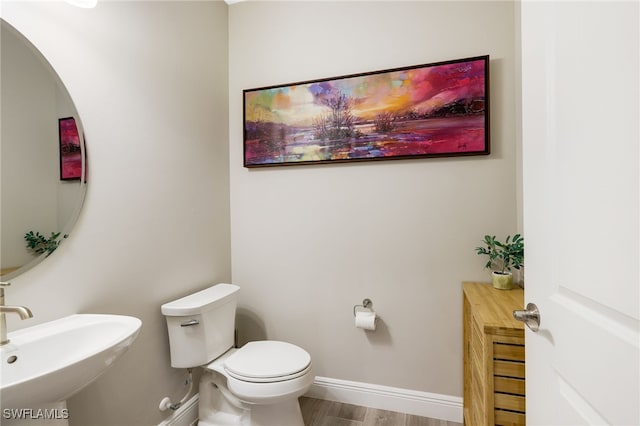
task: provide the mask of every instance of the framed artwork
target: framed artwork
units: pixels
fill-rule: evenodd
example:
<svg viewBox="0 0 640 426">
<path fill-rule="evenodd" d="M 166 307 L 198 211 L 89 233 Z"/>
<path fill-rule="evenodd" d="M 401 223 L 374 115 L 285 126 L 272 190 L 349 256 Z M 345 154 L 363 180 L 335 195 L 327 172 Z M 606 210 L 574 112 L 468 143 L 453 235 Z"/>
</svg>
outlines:
<svg viewBox="0 0 640 426">
<path fill-rule="evenodd" d="M 60 180 L 80 180 L 82 173 L 82 156 L 80 138 L 75 119 L 71 117 L 59 119 L 59 141 L 60 163 Z"/>
<path fill-rule="evenodd" d="M 243 90 L 244 167 L 253 167 L 357 161 L 489 154 L 489 55 L 298 83 Z"/>
</svg>

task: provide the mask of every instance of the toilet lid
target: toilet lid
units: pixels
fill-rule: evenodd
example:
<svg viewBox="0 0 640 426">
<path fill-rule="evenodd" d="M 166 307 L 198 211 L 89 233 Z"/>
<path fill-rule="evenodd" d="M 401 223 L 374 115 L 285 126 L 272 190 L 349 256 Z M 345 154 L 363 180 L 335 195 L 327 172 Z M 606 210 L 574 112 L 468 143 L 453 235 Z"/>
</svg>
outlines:
<svg viewBox="0 0 640 426">
<path fill-rule="evenodd" d="M 226 360 L 224 366 L 226 371 L 235 376 L 254 379 L 274 379 L 292 375 L 301 371 L 309 367 L 311 359 L 309 354 L 301 348 L 290 343 L 277 341 L 257 341 L 248 343 L 238 350 Z"/>
</svg>

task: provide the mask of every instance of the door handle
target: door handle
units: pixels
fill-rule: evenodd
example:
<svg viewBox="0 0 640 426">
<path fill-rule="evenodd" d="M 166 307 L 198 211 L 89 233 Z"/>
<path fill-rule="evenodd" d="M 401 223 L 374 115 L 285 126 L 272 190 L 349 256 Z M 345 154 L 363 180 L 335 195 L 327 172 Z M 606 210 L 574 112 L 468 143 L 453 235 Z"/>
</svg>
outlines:
<svg viewBox="0 0 640 426">
<path fill-rule="evenodd" d="M 534 303 L 528 303 L 525 310 L 514 310 L 513 315 L 514 319 L 525 323 L 529 327 L 531 331 L 536 332 L 538 331 L 540 323 L 540 315 L 539 311 L 537 307 Z"/>
</svg>

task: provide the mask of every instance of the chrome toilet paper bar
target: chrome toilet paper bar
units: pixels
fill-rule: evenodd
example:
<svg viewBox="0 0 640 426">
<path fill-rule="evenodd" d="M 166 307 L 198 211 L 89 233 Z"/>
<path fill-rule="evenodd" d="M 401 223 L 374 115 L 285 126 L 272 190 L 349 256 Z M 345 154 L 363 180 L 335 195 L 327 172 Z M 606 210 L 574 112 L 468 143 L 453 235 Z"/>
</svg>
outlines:
<svg viewBox="0 0 640 426">
<path fill-rule="evenodd" d="M 372 311 L 372 302 L 369 298 L 365 298 L 362 303 L 361 305 L 354 305 L 353 309 L 353 313 L 354 317 L 356 316 L 357 308 L 362 308 L 369 311 Z"/>
</svg>

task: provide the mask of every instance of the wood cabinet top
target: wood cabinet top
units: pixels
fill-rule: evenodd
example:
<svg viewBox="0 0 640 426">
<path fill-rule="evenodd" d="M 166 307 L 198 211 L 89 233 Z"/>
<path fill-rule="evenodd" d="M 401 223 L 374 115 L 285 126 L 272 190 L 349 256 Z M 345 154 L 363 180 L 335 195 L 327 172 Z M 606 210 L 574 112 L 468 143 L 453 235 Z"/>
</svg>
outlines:
<svg viewBox="0 0 640 426">
<path fill-rule="evenodd" d="M 524 309 L 524 290 L 519 287 L 509 290 L 503 290 L 495 289 L 490 283 L 472 282 L 463 282 L 463 291 L 476 317 L 487 332 L 498 333 L 502 330 L 521 330 L 524 334 L 524 323 L 518 321 L 514 319 L 512 314 L 513 310 L 519 310 Z"/>
</svg>

